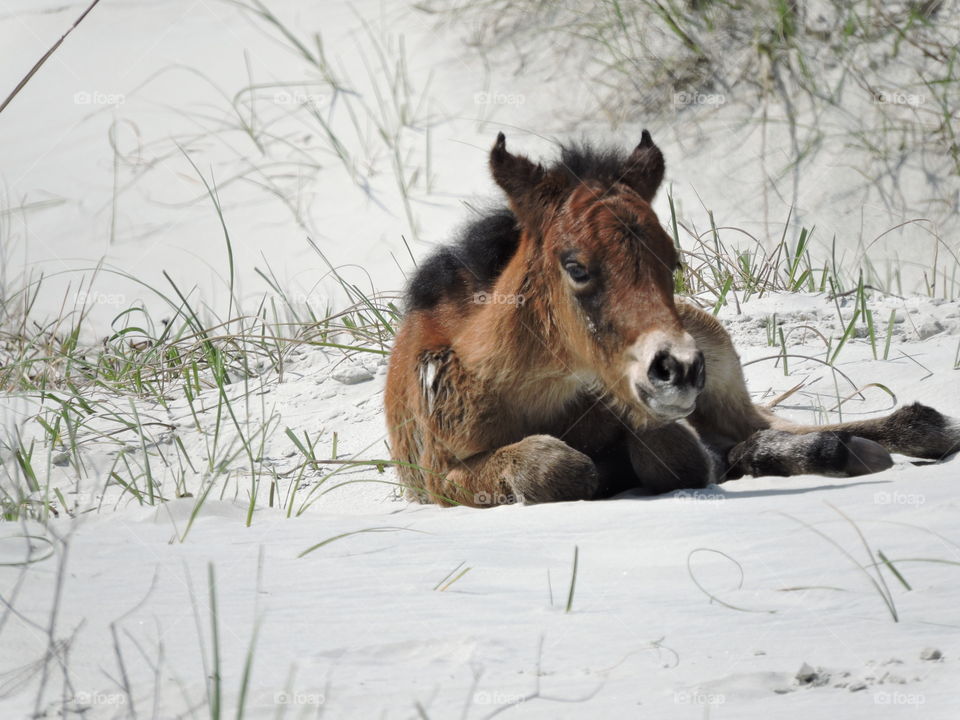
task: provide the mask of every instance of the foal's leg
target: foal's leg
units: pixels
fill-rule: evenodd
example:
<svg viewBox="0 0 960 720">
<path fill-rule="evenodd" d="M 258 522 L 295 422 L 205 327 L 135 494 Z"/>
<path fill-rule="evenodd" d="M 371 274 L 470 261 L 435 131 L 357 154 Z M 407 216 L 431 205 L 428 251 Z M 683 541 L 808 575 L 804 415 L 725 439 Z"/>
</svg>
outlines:
<svg viewBox="0 0 960 720">
<path fill-rule="evenodd" d="M 815 474 L 833 476 L 857 476 L 880 471 L 891 466 L 893 462 L 888 452 L 882 445 L 846 431 L 819 431 L 797 434 L 782 430 L 759 430 L 731 449 L 727 456 L 729 466 L 726 473 L 726 479 L 733 479 L 744 475 L 763 476 L 786 476 L 802 474 Z"/>
<path fill-rule="evenodd" d="M 960 449 L 960 424 L 931 408 L 917 404 L 901 408 L 889 416 L 862 421 L 818 426 L 793 423 L 753 404 L 746 387 L 738 357 L 726 331 L 712 315 L 684 303 L 677 303 L 685 328 L 692 335 L 706 358 L 706 385 L 689 420 L 707 446 L 728 460 L 727 468 L 716 467 L 720 479 L 731 479 L 745 475 L 789 475 L 805 473 L 852 476 L 880 471 L 891 466 L 890 452 L 938 460 Z"/>
<path fill-rule="evenodd" d="M 526 504 L 591 499 L 596 495 L 599 482 L 597 468 L 589 457 L 550 435 L 533 435 L 493 451 L 480 453 L 464 460 L 448 460 L 443 463 L 431 462 L 431 468 L 446 466 L 446 470 L 429 475 L 425 488 L 434 501 L 444 504 L 462 504 L 479 507 L 521 502 Z"/>
<path fill-rule="evenodd" d="M 888 451 L 925 459 L 940 460 L 960 449 L 960 423 L 925 405 L 916 403 L 900 408 L 886 417 L 821 426 L 811 426 L 795 424 L 767 413 L 771 428 L 796 434 L 801 433 L 829 431 L 846 433 L 878 443 Z"/>
<path fill-rule="evenodd" d="M 771 429 L 759 431 L 730 450 L 731 476 L 746 474 L 789 475 L 807 473 L 856 476 L 889 468 L 894 463 L 888 453 L 896 453 L 938 461 L 960 449 L 960 424 L 929 407 L 916 403 L 902 408 L 885 417 L 821 426 L 795 424 L 766 412 Z"/>
<path fill-rule="evenodd" d="M 674 423 L 662 427 L 628 436 L 627 442 L 632 469 L 636 479 L 643 488 L 653 493 L 663 493 L 681 489 L 703 488 L 713 481 L 715 460 L 693 430 L 681 423 Z"/>
</svg>

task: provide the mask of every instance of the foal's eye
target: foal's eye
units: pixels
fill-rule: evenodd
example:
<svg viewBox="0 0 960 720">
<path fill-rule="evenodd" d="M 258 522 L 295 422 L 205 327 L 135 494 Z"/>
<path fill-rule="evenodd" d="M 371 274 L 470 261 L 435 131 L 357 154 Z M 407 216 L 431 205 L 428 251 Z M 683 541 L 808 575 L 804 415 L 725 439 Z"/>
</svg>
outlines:
<svg viewBox="0 0 960 720">
<path fill-rule="evenodd" d="M 568 261 L 564 263 L 564 269 L 575 282 L 582 284 L 587 282 L 590 278 L 589 272 L 585 266 L 578 262 L 574 261 Z"/>
</svg>

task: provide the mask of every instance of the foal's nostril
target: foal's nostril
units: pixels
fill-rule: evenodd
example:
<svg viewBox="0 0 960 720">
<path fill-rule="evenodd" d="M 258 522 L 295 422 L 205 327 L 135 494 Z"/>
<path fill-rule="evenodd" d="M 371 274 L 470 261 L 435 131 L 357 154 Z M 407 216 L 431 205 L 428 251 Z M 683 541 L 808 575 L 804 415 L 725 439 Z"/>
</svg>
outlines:
<svg viewBox="0 0 960 720">
<path fill-rule="evenodd" d="M 705 360 L 702 352 L 698 351 L 690 368 L 689 373 L 689 377 L 692 383 L 699 392 L 704 388 L 706 379 L 705 372 Z"/>
<path fill-rule="evenodd" d="M 660 350 L 656 354 L 648 370 L 648 377 L 654 385 L 672 385 L 676 383 L 680 368 L 678 362 L 668 351 Z"/>
<path fill-rule="evenodd" d="M 677 388 L 693 387 L 698 391 L 703 389 L 705 382 L 705 364 L 702 352 L 698 351 L 690 363 L 683 363 L 666 350 L 660 350 L 656 354 L 648 370 L 648 378 L 655 387 L 671 386 Z"/>
</svg>

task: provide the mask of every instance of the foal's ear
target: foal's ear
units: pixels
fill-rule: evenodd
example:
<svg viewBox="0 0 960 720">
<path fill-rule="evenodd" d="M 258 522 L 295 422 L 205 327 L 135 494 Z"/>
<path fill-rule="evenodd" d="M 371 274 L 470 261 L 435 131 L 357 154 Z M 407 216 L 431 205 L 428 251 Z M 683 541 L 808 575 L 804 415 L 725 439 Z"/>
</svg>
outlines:
<svg viewBox="0 0 960 720">
<path fill-rule="evenodd" d="M 534 163 L 524 156 L 511 154 L 506 148 L 505 135 L 500 132 L 490 153 L 489 162 L 491 172 L 494 180 L 505 192 L 518 215 L 525 215 L 525 211 L 535 206 L 538 200 L 538 187 L 547 173 L 542 166 Z"/>
<path fill-rule="evenodd" d="M 665 170 L 665 163 L 663 155 L 659 148 L 655 145 L 648 130 L 644 129 L 639 143 L 627 160 L 623 181 L 649 202 L 653 199 L 663 179 Z"/>
</svg>

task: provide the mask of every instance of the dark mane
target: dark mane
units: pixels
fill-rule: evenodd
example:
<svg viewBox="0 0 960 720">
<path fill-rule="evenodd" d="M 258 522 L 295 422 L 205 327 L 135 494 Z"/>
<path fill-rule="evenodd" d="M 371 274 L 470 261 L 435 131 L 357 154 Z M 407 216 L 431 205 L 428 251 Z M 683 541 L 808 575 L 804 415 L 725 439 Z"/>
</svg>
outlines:
<svg viewBox="0 0 960 720">
<path fill-rule="evenodd" d="M 520 232 L 515 215 L 507 208 L 501 207 L 488 213 L 465 226 L 454 243 L 439 249 L 419 266 L 407 286 L 405 297 L 407 311 L 430 309 L 446 299 L 465 299 L 477 293 L 489 290 L 518 247 Z"/>
<path fill-rule="evenodd" d="M 567 192 L 571 191 L 582 182 L 593 181 L 602 185 L 604 190 L 608 190 L 617 183 L 622 181 L 629 168 L 629 156 L 618 148 L 596 148 L 586 143 L 581 144 L 561 146 L 561 155 L 559 161 L 547 168 L 548 176 L 559 178 L 564 178 Z"/>
</svg>

